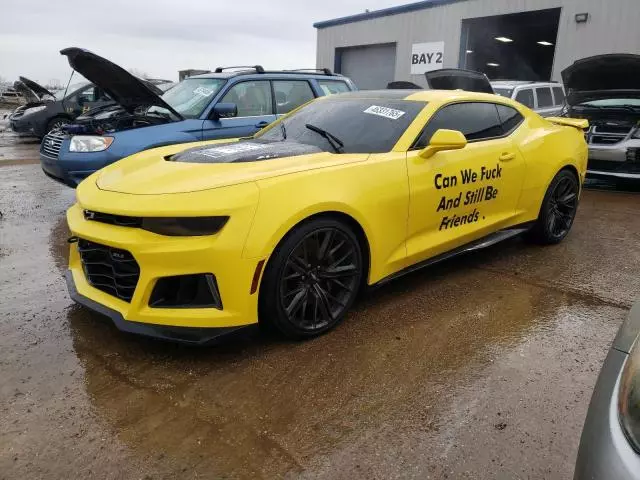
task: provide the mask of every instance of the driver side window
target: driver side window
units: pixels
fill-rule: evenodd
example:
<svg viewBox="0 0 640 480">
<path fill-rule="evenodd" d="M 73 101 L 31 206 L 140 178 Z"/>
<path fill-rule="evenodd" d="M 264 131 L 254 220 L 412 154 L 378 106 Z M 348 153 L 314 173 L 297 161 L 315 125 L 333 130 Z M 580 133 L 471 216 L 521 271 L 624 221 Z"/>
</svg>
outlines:
<svg viewBox="0 0 640 480">
<path fill-rule="evenodd" d="M 495 104 L 479 102 L 468 102 L 449 105 L 441 108 L 428 122 L 414 146 L 415 150 L 425 148 L 429 143 L 434 133 L 440 129 L 445 129 L 461 131 L 470 142 L 492 139 L 503 135 L 500 118 Z"/>
<path fill-rule="evenodd" d="M 222 103 L 233 103 L 237 105 L 237 117 L 245 117 L 269 115 L 273 114 L 273 107 L 271 89 L 269 81 L 248 81 L 236 84 L 228 91 L 220 101 Z"/>
</svg>

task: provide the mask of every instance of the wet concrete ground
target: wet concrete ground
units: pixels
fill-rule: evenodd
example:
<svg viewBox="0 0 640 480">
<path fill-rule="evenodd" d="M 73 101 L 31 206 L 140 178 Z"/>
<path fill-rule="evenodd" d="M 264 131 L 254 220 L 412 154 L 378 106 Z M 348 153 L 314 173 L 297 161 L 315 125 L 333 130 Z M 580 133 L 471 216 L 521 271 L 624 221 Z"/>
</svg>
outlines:
<svg viewBox="0 0 640 480">
<path fill-rule="evenodd" d="M 593 189 L 585 192 L 573 231 L 562 245 L 537 248 L 516 240 L 408 276 L 364 297 L 341 326 L 319 339 L 297 344 L 249 330 L 209 349 L 186 348 L 122 334 L 97 315 L 71 303 L 63 281 L 67 252 L 64 212 L 73 202 L 74 192 L 45 178 L 37 163 L 37 147 L 0 132 L 0 466 L 0 479 L 115 478 L 376 478 L 571 479 L 582 424 L 600 365 L 619 325 L 640 290 L 640 195 Z"/>
</svg>

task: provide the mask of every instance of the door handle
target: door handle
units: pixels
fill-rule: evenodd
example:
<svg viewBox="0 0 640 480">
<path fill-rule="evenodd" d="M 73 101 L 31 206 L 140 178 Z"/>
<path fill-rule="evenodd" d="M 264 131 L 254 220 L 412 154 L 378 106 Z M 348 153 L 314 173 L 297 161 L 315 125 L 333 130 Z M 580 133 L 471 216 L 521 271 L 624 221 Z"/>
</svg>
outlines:
<svg viewBox="0 0 640 480">
<path fill-rule="evenodd" d="M 512 160 L 515 158 L 515 154 L 513 153 L 508 152 L 504 152 L 500 155 L 499 160 L 502 162 L 504 162 Z"/>
<path fill-rule="evenodd" d="M 269 122 L 265 121 L 261 121 L 255 125 L 256 128 L 260 128 L 261 129 L 269 125 Z"/>
</svg>

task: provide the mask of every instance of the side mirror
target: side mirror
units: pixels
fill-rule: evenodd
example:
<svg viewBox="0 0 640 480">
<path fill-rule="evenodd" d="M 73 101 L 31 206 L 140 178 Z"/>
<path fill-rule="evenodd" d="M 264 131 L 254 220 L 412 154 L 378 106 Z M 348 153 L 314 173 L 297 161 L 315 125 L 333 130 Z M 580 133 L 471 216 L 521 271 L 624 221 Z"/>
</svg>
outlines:
<svg viewBox="0 0 640 480">
<path fill-rule="evenodd" d="M 236 117 L 238 112 L 237 105 L 234 103 L 219 103 L 214 106 L 211 115 L 212 119 L 216 119 L 229 118 Z"/>
<path fill-rule="evenodd" d="M 428 159 L 440 151 L 455 150 L 464 148 L 467 144 L 467 139 L 461 131 L 442 129 L 438 129 L 433 135 L 428 146 L 423 149 L 418 153 L 421 158 Z"/>
</svg>

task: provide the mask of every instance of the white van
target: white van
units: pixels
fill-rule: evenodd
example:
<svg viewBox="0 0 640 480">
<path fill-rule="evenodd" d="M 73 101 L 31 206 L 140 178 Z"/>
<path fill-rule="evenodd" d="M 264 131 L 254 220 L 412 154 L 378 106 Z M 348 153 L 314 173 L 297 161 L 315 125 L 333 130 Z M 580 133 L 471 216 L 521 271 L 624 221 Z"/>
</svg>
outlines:
<svg viewBox="0 0 640 480">
<path fill-rule="evenodd" d="M 559 83 L 547 82 L 513 81 L 504 80 L 500 81 L 490 81 L 495 94 L 516 100 L 539 113 L 542 117 L 555 116 L 559 115 L 565 102 L 565 94 L 563 86 Z"/>
</svg>

